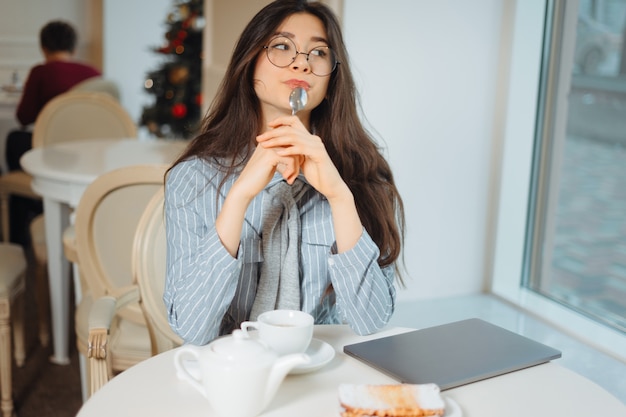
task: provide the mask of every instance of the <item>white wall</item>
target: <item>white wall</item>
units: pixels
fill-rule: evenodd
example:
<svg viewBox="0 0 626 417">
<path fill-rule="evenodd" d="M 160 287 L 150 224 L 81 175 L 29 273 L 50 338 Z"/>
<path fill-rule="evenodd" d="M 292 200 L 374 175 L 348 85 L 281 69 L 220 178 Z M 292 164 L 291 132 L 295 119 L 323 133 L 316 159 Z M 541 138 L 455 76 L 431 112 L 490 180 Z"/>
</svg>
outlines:
<svg viewBox="0 0 626 417">
<path fill-rule="evenodd" d="M 143 106 L 152 103 L 154 97 L 146 93 L 143 88 L 147 73 L 160 68 L 163 57 L 151 50 L 155 47 L 160 47 L 165 41 L 165 34 L 167 30 L 166 19 L 174 4 L 173 0 L 106 0 L 103 4 L 103 59 L 104 65 L 103 74 L 119 84 L 121 92 L 121 103 L 131 115 L 134 120 L 139 124 Z M 145 130 L 141 129 L 141 135 L 146 136 Z"/>
<path fill-rule="evenodd" d="M 30 68 L 35 64 L 43 62 L 43 57 L 39 45 L 39 30 L 49 21 L 55 19 L 65 20 L 73 24 L 78 34 L 78 43 L 75 57 L 80 60 L 87 60 L 85 50 L 91 47 L 91 34 L 87 24 L 94 7 L 98 7 L 93 0 L 47 0 L 43 3 L 39 0 L 0 0 L 0 84 L 9 83 L 12 70 L 17 70 L 22 81 L 24 81 Z"/>
<path fill-rule="evenodd" d="M 450 0 L 345 0 L 343 23 L 352 65 L 360 90 L 363 108 L 370 124 L 384 140 L 392 167 L 405 204 L 407 227 L 405 258 L 409 275 L 407 289 L 400 292 L 399 300 L 450 296 L 483 291 L 490 266 L 485 261 L 489 259 L 490 191 L 493 141 L 497 139 L 496 100 L 503 6 L 499 0 L 474 0 L 470 2 Z"/>
</svg>

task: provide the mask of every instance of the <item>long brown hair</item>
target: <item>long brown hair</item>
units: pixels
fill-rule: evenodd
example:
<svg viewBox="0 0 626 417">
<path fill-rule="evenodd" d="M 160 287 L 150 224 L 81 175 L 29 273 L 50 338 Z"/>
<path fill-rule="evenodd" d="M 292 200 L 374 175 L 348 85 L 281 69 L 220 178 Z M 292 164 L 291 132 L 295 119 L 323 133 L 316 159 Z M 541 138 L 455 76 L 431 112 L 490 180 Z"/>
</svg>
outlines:
<svg viewBox="0 0 626 417">
<path fill-rule="evenodd" d="M 262 121 L 261 106 L 254 89 L 253 77 L 256 60 L 271 37 L 286 18 L 295 13 L 308 13 L 320 19 L 326 29 L 329 46 L 334 50 L 340 63 L 330 77 L 326 98 L 311 113 L 310 120 L 312 132 L 321 137 L 329 155 L 344 180 L 354 195 L 357 209 L 364 226 L 380 250 L 379 266 L 393 265 L 400 257 L 405 225 L 403 205 L 388 164 L 382 155 L 376 143 L 363 126 L 358 116 L 356 87 L 350 71 L 349 61 L 339 23 L 331 10 L 322 3 L 291 0 L 278 0 L 269 4 L 254 16 L 241 34 L 217 94 L 202 124 L 201 132 L 192 142 L 176 163 L 195 156 L 217 163 L 227 161 L 223 168 L 230 176 L 244 165 L 253 151 Z"/>
</svg>

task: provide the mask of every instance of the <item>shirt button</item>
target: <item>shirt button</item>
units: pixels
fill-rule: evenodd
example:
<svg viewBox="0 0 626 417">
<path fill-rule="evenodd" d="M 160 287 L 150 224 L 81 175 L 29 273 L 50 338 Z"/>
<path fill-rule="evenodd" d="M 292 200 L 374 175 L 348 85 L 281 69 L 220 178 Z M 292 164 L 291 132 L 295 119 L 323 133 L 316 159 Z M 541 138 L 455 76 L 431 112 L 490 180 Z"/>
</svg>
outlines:
<svg viewBox="0 0 626 417">
<path fill-rule="evenodd" d="M 334 266 L 335 265 L 335 261 L 333 259 L 329 259 L 328 262 L 328 263 L 330 266 Z"/>
</svg>

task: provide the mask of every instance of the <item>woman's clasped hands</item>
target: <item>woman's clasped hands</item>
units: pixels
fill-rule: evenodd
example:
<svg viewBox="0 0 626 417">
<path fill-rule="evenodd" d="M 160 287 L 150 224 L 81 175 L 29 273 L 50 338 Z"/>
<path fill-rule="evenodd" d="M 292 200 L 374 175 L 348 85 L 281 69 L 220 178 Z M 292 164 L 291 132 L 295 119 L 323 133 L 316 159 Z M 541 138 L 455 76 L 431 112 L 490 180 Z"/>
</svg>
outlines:
<svg viewBox="0 0 626 417">
<path fill-rule="evenodd" d="M 335 166 L 330 158 L 320 137 L 310 133 L 297 116 L 282 116 L 273 120 L 269 125 L 270 129 L 256 138 L 259 145 L 256 152 L 270 151 L 275 155 L 276 161 L 275 168 L 290 185 L 301 171 L 308 183 L 329 200 L 346 186 Z"/>
</svg>

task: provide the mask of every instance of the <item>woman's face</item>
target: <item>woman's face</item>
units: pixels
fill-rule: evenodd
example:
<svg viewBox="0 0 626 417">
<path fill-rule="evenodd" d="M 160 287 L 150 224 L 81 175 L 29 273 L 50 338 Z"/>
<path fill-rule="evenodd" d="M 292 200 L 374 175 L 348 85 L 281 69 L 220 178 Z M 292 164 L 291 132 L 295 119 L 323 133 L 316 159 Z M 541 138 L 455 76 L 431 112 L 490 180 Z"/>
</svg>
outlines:
<svg viewBox="0 0 626 417">
<path fill-rule="evenodd" d="M 326 95 L 330 75 L 320 76 L 313 74 L 306 55 L 298 54 L 294 62 L 282 68 L 276 66 L 269 61 L 265 49 L 257 59 L 254 75 L 254 87 L 261 104 L 261 108 L 265 121 L 268 122 L 279 116 L 292 113 L 289 103 L 289 96 L 292 90 L 298 86 L 304 87 L 308 94 L 308 100 L 305 109 L 297 114 L 307 126 L 311 110 L 318 106 Z M 307 53 L 316 47 L 327 46 L 326 33 L 323 23 L 315 16 L 305 13 L 297 13 L 286 18 L 272 38 L 276 36 L 283 36 L 293 41 L 298 52 Z"/>
</svg>

